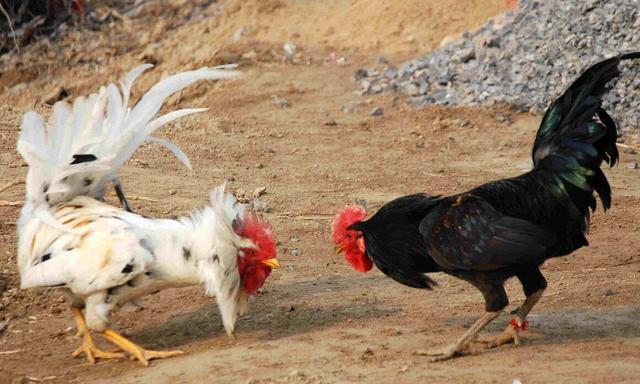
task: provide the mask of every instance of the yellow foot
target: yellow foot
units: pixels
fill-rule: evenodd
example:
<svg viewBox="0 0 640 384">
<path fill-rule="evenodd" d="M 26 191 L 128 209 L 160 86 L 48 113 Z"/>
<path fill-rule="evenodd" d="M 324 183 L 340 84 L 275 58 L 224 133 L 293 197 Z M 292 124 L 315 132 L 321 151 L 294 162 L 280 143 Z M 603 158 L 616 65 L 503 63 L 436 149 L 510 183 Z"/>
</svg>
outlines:
<svg viewBox="0 0 640 384">
<path fill-rule="evenodd" d="M 520 330 L 526 330 L 528 326 L 528 322 L 523 322 L 518 319 L 514 318 L 507 326 L 504 331 L 500 334 L 492 337 L 487 338 L 479 339 L 477 341 L 484 344 L 488 348 L 495 348 L 506 344 L 513 343 L 516 345 L 520 345 Z"/>
<path fill-rule="evenodd" d="M 87 359 L 91 364 L 95 363 L 96 359 L 120 359 L 125 357 L 123 353 L 113 352 L 107 352 L 100 349 L 96 346 L 91 337 L 87 338 L 85 337 L 83 344 L 72 353 L 72 357 L 77 357 L 83 353 L 86 355 Z"/>
<path fill-rule="evenodd" d="M 463 351 L 457 349 L 453 347 L 451 347 L 441 350 L 430 351 L 424 350 L 417 350 L 415 353 L 418 355 L 431 357 L 430 362 L 436 362 L 448 360 L 461 355 Z"/>
<path fill-rule="evenodd" d="M 144 366 L 148 366 L 151 359 L 167 358 L 185 353 L 179 350 L 171 351 L 162 351 L 148 350 L 136 344 L 112 330 L 109 329 L 102 333 L 105 338 L 123 350 L 131 355 L 132 359 L 136 359 Z"/>
<path fill-rule="evenodd" d="M 91 364 L 95 363 L 96 358 L 107 359 L 113 359 L 124 358 L 124 354 L 122 353 L 102 351 L 96 346 L 90 331 L 87 327 L 81 310 L 77 308 L 72 308 L 77 324 L 78 330 L 76 337 L 82 336 L 84 339 L 83 344 L 72 353 L 72 357 L 76 357 L 83 353 L 86 355 L 87 359 Z"/>
</svg>

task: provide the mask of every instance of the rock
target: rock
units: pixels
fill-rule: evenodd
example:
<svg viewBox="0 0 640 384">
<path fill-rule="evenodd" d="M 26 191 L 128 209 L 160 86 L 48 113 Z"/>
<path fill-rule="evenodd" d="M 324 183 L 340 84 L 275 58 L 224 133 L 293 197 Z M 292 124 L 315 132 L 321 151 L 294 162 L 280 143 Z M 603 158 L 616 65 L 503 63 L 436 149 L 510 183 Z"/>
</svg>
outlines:
<svg viewBox="0 0 640 384">
<path fill-rule="evenodd" d="M 327 115 L 324 120 L 324 125 L 327 126 L 336 126 L 337 124 L 335 120 L 335 119 L 330 116 Z"/>
<path fill-rule="evenodd" d="M 232 37 L 232 41 L 235 43 L 237 43 L 243 36 L 247 34 L 248 30 L 246 27 L 245 28 L 244 26 L 237 28 Z"/>
<path fill-rule="evenodd" d="M 460 50 L 456 52 L 453 56 L 453 60 L 459 61 L 463 63 L 466 63 L 475 58 L 475 50 L 472 48 L 467 48 L 469 49 Z"/>
<path fill-rule="evenodd" d="M 260 163 L 258 163 L 254 165 L 254 168 L 259 169 L 260 169 L 264 168 L 264 164 Z"/>
<path fill-rule="evenodd" d="M 298 249 L 294 249 L 291 251 L 291 255 L 295 257 L 300 256 L 302 253 L 302 251 Z"/>
<path fill-rule="evenodd" d="M 384 65 L 389 63 L 388 62 L 387 59 L 383 56 L 378 56 L 375 61 L 376 64 Z"/>
<path fill-rule="evenodd" d="M 267 186 L 260 186 L 255 189 L 253 193 L 253 197 L 256 198 L 261 196 L 266 193 L 267 188 L 265 187 Z"/>
<path fill-rule="evenodd" d="M 640 167 L 639 163 L 637 162 L 631 162 L 627 164 L 627 167 L 630 169 L 639 169 Z"/>
<path fill-rule="evenodd" d="M 296 49 L 296 45 L 289 43 L 285 43 L 283 46 L 284 53 L 285 59 L 286 59 L 292 62 L 295 57 Z"/>
<path fill-rule="evenodd" d="M 347 113 L 351 113 L 355 111 L 354 110 L 353 106 L 349 105 L 344 105 L 342 106 L 341 107 L 341 112 Z"/>
<path fill-rule="evenodd" d="M 278 97 L 277 96 L 274 100 L 274 104 L 279 108 L 285 108 L 290 106 L 290 104 L 288 100 L 284 98 Z"/>
<path fill-rule="evenodd" d="M 63 87 L 62 86 L 58 86 L 52 91 L 43 98 L 42 103 L 46 105 L 52 106 L 53 105 L 57 102 L 69 96 L 69 94 L 67 90 Z"/>
<path fill-rule="evenodd" d="M 410 96 L 416 96 L 420 94 L 419 88 L 416 84 L 412 83 L 405 87 L 405 92 Z"/>
<path fill-rule="evenodd" d="M 382 107 L 374 107 L 369 113 L 370 116 L 382 116 L 384 113 L 384 111 Z"/>
<path fill-rule="evenodd" d="M 616 292 L 610 289 L 606 289 L 603 291 L 603 295 L 606 296 L 612 296 L 618 293 L 616 293 Z"/>
<path fill-rule="evenodd" d="M 289 377 L 305 378 L 304 377 L 306 376 L 304 372 L 303 371 L 295 370 L 289 373 Z"/>
<path fill-rule="evenodd" d="M 359 81 L 366 77 L 367 75 L 367 70 L 362 68 L 357 70 L 356 70 L 354 74 L 354 79 L 355 81 Z"/>
<path fill-rule="evenodd" d="M 497 103 L 509 105 L 516 111 L 529 111 L 540 115 L 558 95 L 562 93 L 587 66 L 597 61 L 624 51 L 637 49 L 640 39 L 640 11 L 635 0 L 591 0 L 580 2 L 563 2 L 559 0 L 519 0 L 517 8 L 489 21 L 476 30 L 447 37 L 439 48 L 422 57 L 409 60 L 395 67 L 377 59 L 375 69 L 359 69 L 354 76 L 361 85 L 361 93 L 397 91 L 408 99 L 410 105 L 423 106 L 432 103 L 447 105 L 493 105 Z M 627 133 L 632 129 L 640 128 L 640 92 L 635 92 L 640 86 L 640 80 L 631 69 L 632 63 L 622 62 L 622 75 L 609 93 L 605 95 L 603 106 L 619 124 L 620 130 Z M 380 65 L 387 65 L 384 70 L 378 69 Z"/>
<path fill-rule="evenodd" d="M 242 53 L 242 58 L 246 60 L 255 60 L 257 57 L 257 52 L 253 50 L 250 51 L 243 54 Z"/>
<path fill-rule="evenodd" d="M 251 204 L 254 211 L 269 213 L 273 211 L 271 207 L 267 205 L 267 203 L 262 200 L 258 198 L 255 198 L 251 200 Z"/>
<path fill-rule="evenodd" d="M 160 62 L 156 53 L 159 48 L 159 44 L 151 44 L 147 46 L 147 47 L 138 57 L 139 61 L 150 64 L 155 65 L 159 64 Z"/>
</svg>

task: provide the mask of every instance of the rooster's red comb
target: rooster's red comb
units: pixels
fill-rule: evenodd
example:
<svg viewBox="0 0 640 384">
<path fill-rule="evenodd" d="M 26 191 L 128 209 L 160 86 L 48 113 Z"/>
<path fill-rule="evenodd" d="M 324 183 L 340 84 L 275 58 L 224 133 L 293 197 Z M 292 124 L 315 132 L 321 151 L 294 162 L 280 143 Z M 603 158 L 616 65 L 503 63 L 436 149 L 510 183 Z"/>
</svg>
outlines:
<svg viewBox="0 0 640 384">
<path fill-rule="evenodd" d="M 366 210 L 362 207 L 358 205 L 350 205 L 338 212 L 334 217 L 332 228 L 332 238 L 334 243 L 336 244 L 340 243 L 344 239 L 345 233 L 348 227 L 358 222 L 361 222 L 366 216 Z"/>
<path fill-rule="evenodd" d="M 272 227 L 267 223 L 260 220 L 255 214 L 247 214 L 242 223 L 241 231 L 240 235 L 251 240 L 259 251 L 261 258 L 266 259 L 275 257 L 276 253 L 276 243 Z"/>
</svg>

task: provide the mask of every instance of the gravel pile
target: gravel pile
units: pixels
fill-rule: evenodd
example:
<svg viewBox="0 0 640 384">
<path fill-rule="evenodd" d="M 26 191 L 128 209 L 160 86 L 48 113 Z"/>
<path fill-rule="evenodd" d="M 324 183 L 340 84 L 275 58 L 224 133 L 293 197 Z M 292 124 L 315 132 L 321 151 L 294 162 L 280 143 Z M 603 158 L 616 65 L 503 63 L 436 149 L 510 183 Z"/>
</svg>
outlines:
<svg viewBox="0 0 640 384">
<path fill-rule="evenodd" d="M 541 113 L 587 66 L 603 58 L 633 50 L 640 50 L 640 3 L 636 0 L 546 0 L 542 1 L 520 0 L 518 9 L 504 14 L 472 32 L 465 32 L 459 40 L 448 44 L 421 58 L 406 62 L 398 67 L 391 65 L 370 70 L 360 69 L 355 74 L 355 79 L 361 84 L 363 94 L 396 91 L 406 95 L 408 103 L 415 106 L 424 106 L 432 103 L 450 105 L 491 105 L 497 103 L 505 103 L 519 110 Z M 640 127 L 640 66 L 636 62 L 632 71 L 626 70 L 606 100 L 605 106 L 626 130 Z M 623 67 L 628 68 L 632 65 L 627 63 Z"/>
</svg>

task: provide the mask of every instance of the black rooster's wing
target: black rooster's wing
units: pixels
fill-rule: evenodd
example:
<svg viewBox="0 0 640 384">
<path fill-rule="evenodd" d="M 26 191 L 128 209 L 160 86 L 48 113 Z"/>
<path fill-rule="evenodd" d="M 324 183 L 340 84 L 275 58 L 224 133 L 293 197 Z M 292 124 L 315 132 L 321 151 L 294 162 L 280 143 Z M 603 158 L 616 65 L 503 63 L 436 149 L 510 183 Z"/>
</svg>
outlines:
<svg viewBox="0 0 640 384">
<path fill-rule="evenodd" d="M 500 213 L 489 203 L 473 196 L 461 196 L 447 204 L 443 204 L 425 217 L 420 226 L 420 232 L 425 238 L 430 256 L 445 270 L 468 270 L 489 271 L 519 264 L 545 261 L 547 248 L 555 243 L 556 237 L 553 232 L 541 226 L 522 219 L 507 216 Z"/>
</svg>

